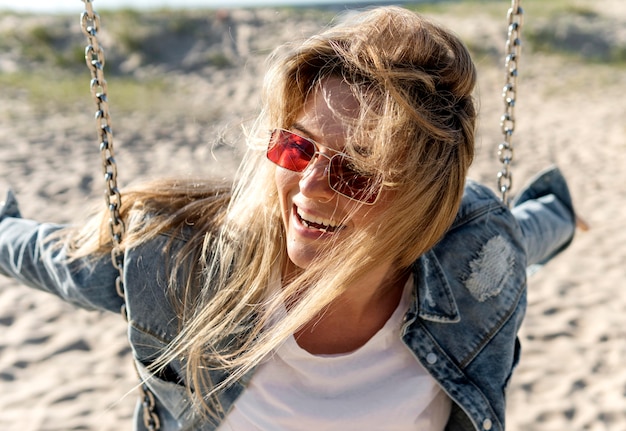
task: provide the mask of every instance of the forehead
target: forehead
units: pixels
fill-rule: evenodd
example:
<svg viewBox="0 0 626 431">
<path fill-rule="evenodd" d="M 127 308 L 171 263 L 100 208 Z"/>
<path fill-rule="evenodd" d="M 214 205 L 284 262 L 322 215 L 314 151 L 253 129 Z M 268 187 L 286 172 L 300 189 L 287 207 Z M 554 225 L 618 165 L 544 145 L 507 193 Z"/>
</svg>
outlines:
<svg viewBox="0 0 626 431">
<path fill-rule="evenodd" d="M 349 133 L 351 125 L 355 124 L 359 114 L 360 106 L 349 85 L 340 78 L 334 77 L 324 78 L 320 83 L 307 97 L 302 112 L 296 122 L 303 127 L 308 134 L 314 139 L 325 145 L 333 147 L 337 145 L 342 146 Z"/>
</svg>

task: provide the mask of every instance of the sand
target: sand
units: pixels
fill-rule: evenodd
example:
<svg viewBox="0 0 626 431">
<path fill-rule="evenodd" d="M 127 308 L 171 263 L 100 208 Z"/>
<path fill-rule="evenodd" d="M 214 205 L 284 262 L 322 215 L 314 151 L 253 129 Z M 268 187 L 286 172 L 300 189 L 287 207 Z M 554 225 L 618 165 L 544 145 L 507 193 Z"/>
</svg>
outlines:
<svg viewBox="0 0 626 431">
<path fill-rule="evenodd" d="M 521 68 L 515 137 L 514 191 L 537 171 L 556 162 L 568 179 L 578 212 L 592 228 L 587 232 L 579 232 L 570 248 L 529 280 L 528 312 L 520 334 L 523 345 L 522 360 L 511 383 L 508 396 L 507 429 L 531 431 L 626 430 L 626 296 L 622 291 L 626 277 L 626 169 L 626 107 L 624 66 L 581 59 L 574 54 L 548 53 L 525 48 Z M 327 23 L 329 12 L 265 10 L 223 12 L 207 21 L 210 35 L 183 50 L 169 39 L 154 38 L 154 46 L 162 50 L 157 62 L 111 50 L 112 67 L 142 79 L 165 82 L 168 96 L 145 94 L 145 103 L 117 110 L 111 100 L 121 185 L 165 175 L 202 175 L 231 176 L 241 155 L 240 124 L 249 122 L 257 111 L 264 56 L 277 43 L 312 33 Z M 47 294 L 28 289 L 9 279 L 0 279 L 0 429 L 20 431 L 43 430 L 128 430 L 136 398 L 135 379 L 123 320 L 117 315 L 78 310 Z M 49 102 L 31 100 L 27 91 L 8 86 L 0 87 L 0 175 L 3 193 L 9 185 L 16 191 L 24 217 L 62 223 L 80 220 L 92 205 L 101 205 L 102 183 L 86 68 L 83 95 L 53 93 Z M 506 21 L 478 8 L 462 14 L 451 9 L 433 16 L 456 30 L 471 46 L 483 48 L 478 58 L 481 117 L 477 157 L 470 176 L 495 187 L 495 174 L 499 168 L 495 150 L 500 140 L 499 118 L 503 110 L 500 94 L 505 75 L 499 57 L 502 51 Z M 569 35 L 575 51 L 592 54 L 603 47 L 602 42 L 624 43 L 626 3 L 616 0 L 577 2 L 598 15 L 566 17 L 548 27 Z M 1 42 L 0 72 L 25 71 L 42 66 L 22 58 L 15 46 L 25 42 L 9 30 L 41 24 L 68 32 L 74 40 L 82 40 L 76 17 L 1 16 L 0 23 Z M 216 46 L 229 67 L 203 67 Z M 540 26 L 548 17 L 527 18 L 527 25 Z M 59 76 L 53 74 L 45 86 L 54 87 Z M 115 39 L 103 32 L 103 42 L 115 43 Z"/>
</svg>

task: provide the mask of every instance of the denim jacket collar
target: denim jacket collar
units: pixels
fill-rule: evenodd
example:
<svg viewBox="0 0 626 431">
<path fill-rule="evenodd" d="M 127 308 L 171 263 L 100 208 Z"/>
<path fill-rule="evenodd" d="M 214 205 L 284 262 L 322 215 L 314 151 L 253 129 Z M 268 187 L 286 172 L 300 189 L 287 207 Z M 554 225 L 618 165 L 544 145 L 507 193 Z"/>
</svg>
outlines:
<svg viewBox="0 0 626 431">
<path fill-rule="evenodd" d="M 449 283 L 442 267 L 433 251 L 428 251 L 423 255 L 413 264 L 414 290 L 416 294 L 407 315 L 407 320 L 414 320 L 416 313 L 421 319 L 443 323 L 455 323 L 460 321 L 460 314 Z"/>
</svg>

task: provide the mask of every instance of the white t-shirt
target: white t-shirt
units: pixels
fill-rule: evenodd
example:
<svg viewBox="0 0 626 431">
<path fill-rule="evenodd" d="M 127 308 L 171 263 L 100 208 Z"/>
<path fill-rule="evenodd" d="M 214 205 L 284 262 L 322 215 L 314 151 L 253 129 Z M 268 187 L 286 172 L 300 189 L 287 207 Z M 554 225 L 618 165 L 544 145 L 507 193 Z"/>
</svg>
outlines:
<svg viewBox="0 0 626 431">
<path fill-rule="evenodd" d="M 413 280 L 409 279 L 398 307 L 383 327 L 364 345 L 355 351 L 337 355 L 314 355 L 301 348 L 292 335 L 267 361 L 260 365 L 248 386 L 220 426 L 218 431 L 322 431 L 331 430 L 386 431 L 403 430 L 440 431 L 444 429 L 450 413 L 451 401 L 435 381 L 423 368 L 407 347 L 402 343 L 399 335 L 403 317 L 408 308 Z"/>
</svg>

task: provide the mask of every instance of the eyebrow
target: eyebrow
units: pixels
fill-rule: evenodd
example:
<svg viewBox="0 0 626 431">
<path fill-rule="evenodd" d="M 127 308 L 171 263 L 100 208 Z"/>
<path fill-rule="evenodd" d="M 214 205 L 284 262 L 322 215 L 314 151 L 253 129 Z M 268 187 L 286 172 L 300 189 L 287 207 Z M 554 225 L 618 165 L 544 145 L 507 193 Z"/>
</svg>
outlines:
<svg viewBox="0 0 626 431">
<path fill-rule="evenodd" d="M 293 129 L 305 135 L 306 138 L 314 142 L 318 147 L 320 146 L 326 148 L 335 153 L 349 155 L 342 150 L 337 150 L 319 142 L 313 133 L 310 132 L 304 125 L 299 122 L 294 122 L 289 129 Z M 363 146 L 355 146 L 354 149 L 359 155 L 364 156 L 368 156 L 371 152 L 367 147 Z"/>
<path fill-rule="evenodd" d="M 290 128 L 291 129 L 295 130 L 301 134 L 306 138 L 314 142 L 318 147 L 322 147 L 334 153 L 348 155 L 342 150 L 338 150 L 331 147 L 325 143 L 320 143 L 319 139 L 319 135 L 313 133 L 305 126 L 299 122 L 294 122 Z"/>
<path fill-rule="evenodd" d="M 307 139 L 313 142 L 317 147 L 319 151 L 320 147 L 326 149 L 332 153 L 338 154 L 342 154 L 346 156 L 350 156 L 342 150 L 338 150 L 328 146 L 327 144 L 320 143 L 313 133 L 310 132 L 305 126 L 298 122 L 294 122 L 290 128 L 291 129 L 295 130 L 301 134 Z"/>
<path fill-rule="evenodd" d="M 315 135 L 308 130 L 305 126 L 298 122 L 294 122 L 291 126 L 290 128 L 298 131 L 308 136 L 306 136 L 306 137 L 314 141 L 318 145 L 320 145 L 314 137 Z"/>
</svg>

